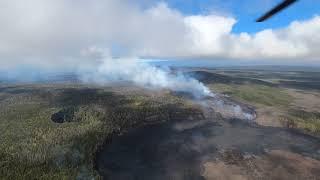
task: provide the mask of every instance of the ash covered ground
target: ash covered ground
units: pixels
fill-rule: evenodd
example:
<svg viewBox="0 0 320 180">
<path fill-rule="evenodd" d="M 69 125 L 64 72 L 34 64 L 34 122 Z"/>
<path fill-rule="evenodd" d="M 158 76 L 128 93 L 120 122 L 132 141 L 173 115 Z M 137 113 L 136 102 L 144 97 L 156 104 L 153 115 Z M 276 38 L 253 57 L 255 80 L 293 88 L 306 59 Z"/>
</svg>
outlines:
<svg viewBox="0 0 320 180">
<path fill-rule="evenodd" d="M 195 99 L 189 94 L 176 92 L 172 94 L 191 100 L 196 104 L 200 105 L 203 116 L 195 118 L 191 116 L 187 119 L 170 121 L 165 123 L 134 129 L 125 134 L 116 137 L 110 142 L 105 144 L 102 149 L 97 155 L 96 164 L 98 170 L 105 179 L 246 179 L 318 179 L 320 175 L 320 141 L 317 130 L 306 129 L 298 121 L 310 122 L 316 124 L 319 120 L 318 116 L 314 116 L 315 123 L 303 116 L 292 115 L 289 113 L 309 103 L 296 103 L 293 96 L 287 95 L 287 92 L 298 91 L 306 96 L 319 93 L 317 89 L 301 90 L 302 86 L 292 89 L 284 84 L 273 82 L 268 79 L 273 73 L 280 74 L 292 79 L 296 78 L 300 72 L 293 73 L 290 71 L 274 72 L 270 70 L 266 72 L 264 76 L 257 72 L 261 76 L 258 80 L 254 75 L 234 77 L 232 73 L 238 73 L 243 71 L 229 70 L 225 72 L 221 70 L 195 69 L 186 72 L 198 76 L 198 79 L 216 90 L 214 95 Z M 280 115 L 266 112 L 260 109 L 267 109 L 274 112 L 281 111 Z M 305 115 L 309 113 L 317 113 L 307 108 Z M 294 77 L 286 76 L 286 74 L 294 74 Z M 306 73 L 299 76 L 309 75 Z M 260 123 L 263 117 L 264 122 Z"/>
<path fill-rule="evenodd" d="M 99 172 L 107 179 L 179 179 L 183 180 L 188 179 L 286 179 L 316 179 L 319 177 L 320 163 L 320 139 L 311 136 L 281 128 L 259 126 L 254 121 L 255 112 L 247 106 L 224 99 L 225 110 L 215 106 L 217 105 L 209 106 L 216 103 L 216 99 L 208 98 L 202 101 L 204 117 L 201 119 L 190 118 L 185 120 L 171 121 L 165 123 L 134 129 L 123 135 L 115 137 L 112 141 L 103 146 L 103 148 L 97 155 L 97 167 Z M 233 112 L 235 107 L 243 109 L 239 117 L 240 110 Z"/>
</svg>

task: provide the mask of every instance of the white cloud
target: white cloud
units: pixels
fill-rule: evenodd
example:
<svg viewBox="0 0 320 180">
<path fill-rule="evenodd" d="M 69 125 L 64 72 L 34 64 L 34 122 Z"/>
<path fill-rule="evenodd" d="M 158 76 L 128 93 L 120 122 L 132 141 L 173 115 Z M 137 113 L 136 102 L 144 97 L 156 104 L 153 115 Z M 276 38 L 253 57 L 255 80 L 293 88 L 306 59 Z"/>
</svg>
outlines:
<svg viewBox="0 0 320 180">
<path fill-rule="evenodd" d="M 316 16 L 306 21 L 293 22 L 287 27 L 280 29 L 270 29 L 252 34 L 245 33 L 233 34 L 232 29 L 236 22 L 234 18 L 222 15 L 211 14 L 187 16 L 176 10 L 170 8 L 164 3 L 158 3 L 145 9 L 129 0 L 80 0 L 76 2 L 71 0 L 2 0 L 0 4 L 0 66 L 15 66 L 25 64 L 31 64 L 52 66 L 61 63 L 65 66 L 75 66 L 79 64 L 93 63 L 96 56 L 89 56 L 85 54 L 87 50 L 93 51 L 92 46 L 100 49 L 121 50 L 123 56 L 137 56 L 185 58 L 197 58 L 201 57 L 214 58 L 253 59 L 309 59 L 317 60 L 320 56 L 319 48 L 320 44 L 320 17 Z"/>
<path fill-rule="evenodd" d="M 320 52 L 319 54 L 318 48 L 320 45 L 320 35 L 316 32 L 320 32 L 320 16 L 316 16 L 309 20 L 302 22 L 293 22 L 287 27 L 282 29 L 272 30 L 270 29 L 259 32 L 253 35 L 243 33 L 239 35 L 231 35 L 231 51 L 230 55 L 235 58 L 239 56 L 239 57 L 250 58 L 254 57 L 259 58 L 266 58 L 273 59 L 271 58 L 284 59 L 296 58 L 309 59 L 315 59 L 320 57 Z"/>
</svg>

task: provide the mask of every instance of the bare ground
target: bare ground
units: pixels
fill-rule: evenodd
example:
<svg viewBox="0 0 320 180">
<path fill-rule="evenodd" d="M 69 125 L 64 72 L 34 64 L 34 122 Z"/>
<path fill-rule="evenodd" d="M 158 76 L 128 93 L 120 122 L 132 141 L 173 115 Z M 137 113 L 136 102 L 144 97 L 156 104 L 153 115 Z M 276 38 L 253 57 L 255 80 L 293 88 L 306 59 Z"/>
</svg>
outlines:
<svg viewBox="0 0 320 180">
<path fill-rule="evenodd" d="M 279 119 L 279 117 L 280 117 L 286 113 L 285 111 L 278 109 L 280 108 L 269 106 L 257 106 L 256 109 L 257 117 L 254 121 L 260 125 L 264 126 L 279 127 L 283 127 L 283 125 Z"/>
<path fill-rule="evenodd" d="M 294 99 L 293 103 L 290 105 L 298 109 L 304 110 L 310 112 L 320 112 L 320 92 L 314 91 L 315 92 L 309 91 L 304 91 L 292 89 L 287 89 L 287 91 Z"/>
<path fill-rule="evenodd" d="M 235 163 L 230 163 L 222 161 L 210 162 L 204 163 L 203 168 L 204 166 L 203 176 L 208 180 L 238 180 L 261 179 L 289 179 L 294 180 L 309 179 L 313 179 L 315 180 L 320 178 L 320 161 L 295 153 L 287 151 L 281 150 L 272 150 L 261 156 L 252 156 L 239 158 Z"/>
</svg>

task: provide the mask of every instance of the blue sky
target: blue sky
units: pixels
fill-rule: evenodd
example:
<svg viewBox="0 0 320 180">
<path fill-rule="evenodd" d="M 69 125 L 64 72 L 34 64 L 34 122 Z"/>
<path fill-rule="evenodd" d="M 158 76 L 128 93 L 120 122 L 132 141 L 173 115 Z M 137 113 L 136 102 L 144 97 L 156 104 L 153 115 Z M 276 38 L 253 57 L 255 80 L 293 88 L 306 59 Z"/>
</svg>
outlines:
<svg viewBox="0 0 320 180">
<path fill-rule="evenodd" d="M 282 2 L 282 0 L 243 0 L 239 1 L 231 0 L 165 0 L 169 7 L 177 10 L 185 15 L 199 15 L 215 13 L 224 16 L 231 16 L 237 20 L 237 23 L 233 26 L 232 33 L 238 34 L 242 32 L 253 34 L 266 29 L 277 29 L 286 28 L 292 21 L 303 21 L 311 19 L 316 15 L 320 15 L 320 0 L 299 0 L 293 5 L 281 12 L 264 22 L 260 23 L 255 22 L 255 20 L 276 5 Z M 218 60 L 214 61 L 203 59 L 198 59 L 184 62 L 172 60 L 168 61 L 160 61 L 159 64 L 181 65 L 192 66 L 196 65 L 211 66 L 209 65 L 218 66 L 243 65 L 253 65 L 288 64 L 288 62 L 274 61 L 270 62 L 269 60 L 265 61 L 261 60 L 257 61 L 244 62 L 240 62 L 229 60 Z M 294 61 L 291 65 L 305 65 L 305 62 L 301 61 Z M 314 65 L 319 66 L 319 63 L 308 63 L 308 65 Z"/>
<path fill-rule="evenodd" d="M 264 13 L 283 0 L 243 0 L 239 1 L 235 0 L 166 0 L 165 2 L 171 7 L 177 9 L 181 12 L 188 15 L 195 14 L 199 14 L 211 12 L 215 12 L 224 14 L 231 15 L 236 18 L 238 22 L 237 22 L 232 31 L 236 33 L 241 32 L 247 32 L 251 33 L 263 30 L 264 29 L 271 28 L 273 29 L 287 26 L 291 22 L 297 20 L 304 20 L 312 18 L 316 14 L 320 14 L 320 0 L 300 0 L 296 3 L 290 7 L 273 17 L 267 21 L 262 23 L 256 23 L 255 20 Z"/>
</svg>

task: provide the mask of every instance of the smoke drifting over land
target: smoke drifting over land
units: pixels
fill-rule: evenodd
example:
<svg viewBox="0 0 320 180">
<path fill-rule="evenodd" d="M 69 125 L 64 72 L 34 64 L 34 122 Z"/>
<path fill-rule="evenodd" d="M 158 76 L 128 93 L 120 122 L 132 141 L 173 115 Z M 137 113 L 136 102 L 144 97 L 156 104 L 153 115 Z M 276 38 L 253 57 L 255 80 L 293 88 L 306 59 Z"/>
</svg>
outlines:
<svg viewBox="0 0 320 180">
<path fill-rule="evenodd" d="M 88 83 L 106 84 L 114 82 L 125 81 L 130 82 L 143 87 L 153 89 L 168 89 L 174 91 L 191 93 L 194 97 L 198 98 L 206 96 L 213 96 L 214 94 L 202 83 L 192 77 L 188 77 L 178 72 L 174 73 L 167 69 L 161 68 L 145 63 L 140 60 L 136 58 L 118 58 L 106 57 L 101 60 L 100 65 L 85 72 L 80 72 L 80 76 L 82 81 Z"/>
<path fill-rule="evenodd" d="M 203 83 L 192 77 L 176 71 L 173 71 L 168 68 L 159 67 L 149 64 L 138 58 L 114 58 L 104 51 L 92 48 L 85 53 L 96 62 L 90 66 L 85 66 L 81 64 L 73 71 L 57 71 L 47 71 L 43 68 L 18 68 L 14 70 L 7 71 L 6 73 L 0 73 L 0 80 L 4 80 L 7 82 L 48 82 L 77 80 L 84 84 L 111 85 L 114 83 L 127 83 L 136 85 L 147 89 L 156 90 L 168 89 L 172 92 L 181 92 L 189 94 L 201 105 L 212 108 L 214 111 L 218 112 L 227 118 L 237 118 L 250 120 L 254 119 L 254 115 L 231 101 L 226 99 L 221 95 L 212 92 Z"/>
<path fill-rule="evenodd" d="M 236 118 L 248 120 L 252 120 L 256 117 L 254 111 L 241 106 L 234 102 L 225 98 L 221 95 L 215 94 L 201 82 L 194 78 L 185 75 L 180 72 L 173 72 L 168 69 L 157 67 L 146 63 L 136 58 L 113 58 L 108 55 L 103 58 L 98 66 L 85 73 L 81 72 L 80 76 L 82 81 L 86 83 L 106 84 L 121 81 L 133 83 L 144 88 L 155 89 L 168 89 L 174 92 L 184 92 L 190 94 L 195 98 L 196 98 L 198 103 L 205 107 L 208 107 L 219 113 L 226 118 Z"/>
</svg>

